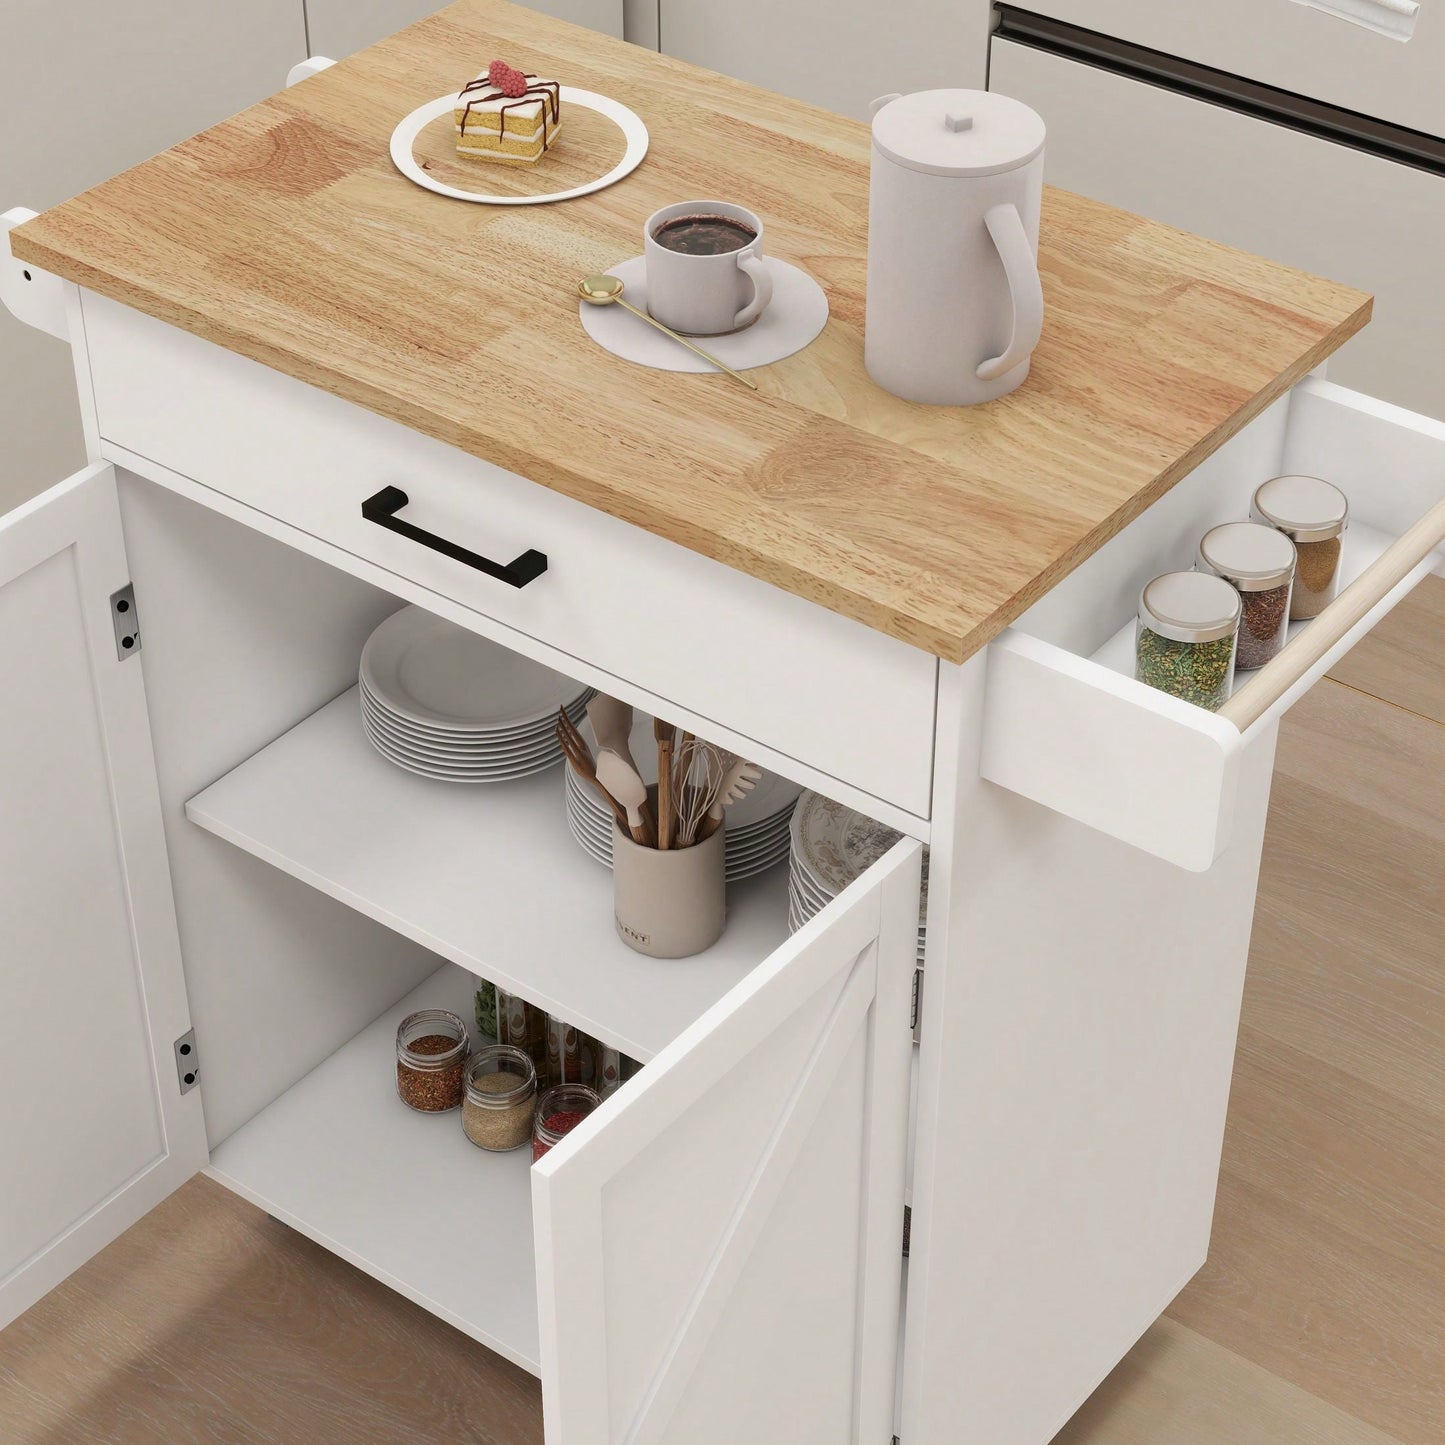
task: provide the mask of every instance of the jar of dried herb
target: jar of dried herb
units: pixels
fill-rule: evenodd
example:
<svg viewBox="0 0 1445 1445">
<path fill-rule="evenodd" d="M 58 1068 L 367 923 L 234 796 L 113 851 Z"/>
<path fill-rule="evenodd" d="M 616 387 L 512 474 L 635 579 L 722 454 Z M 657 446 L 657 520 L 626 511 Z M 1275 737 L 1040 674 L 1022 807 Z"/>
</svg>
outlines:
<svg viewBox="0 0 1445 1445">
<path fill-rule="evenodd" d="M 1224 580 L 1201 572 L 1173 572 L 1152 579 L 1141 591 L 1136 632 L 1135 673 L 1137 680 L 1183 700 L 1213 711 L 1229 697 L 1233 679 L 1235 647 L 1241 609 L 1239 594 Z"/>
<path fill-rule="evenodd" d="M 443 1112 L 459 1107 L 463 1096 L 463 1072 L 469 1048 L 468 1031 L 461 1018 L 446 1010 L 428 1009 L 409 1014 L 397 1030 L 396 1051 L 397 1090 L 401 1101 L 419 1112 Z"/>
<path fill-rule="evenodd" d="M 1286 642 L 1296 561 L 1294 546 L 1287 537 L 1272 528 L 1253 522 L 1236 522 L 1213 527 L 1199 543 L 1198 569 L 1228 581 L 1240 595 L 1241 609 L 1235 665 L 1238 670 L 1256 669 L 1271 660 Z"/>
<path fill-rule="evenodd" d="M 534 1120 L 532 1158 L 534 1163 L 538 1161 L 600 1105 L 601 1099 L 593 1089 L 579 1084 L 562 1084 L 549 1089 L 538 1102 Z"/>
<path fill-rule="evenodd" d="M 1343 535 L 1348 525 L 1348 501 L 1343 492 L 1331 483 L 1315 477 L 1286 474 L 1263 483 L 1254 494 L 1251 515 L 1255 521 L 1279 530 L 1296 545 L 1297 567 L 1290 614 L 1293 620 L 1310 620 L 1334 599 L 1338 587 Z"/>
<path fill-rule="evenodd" d="M 503 1045 L 491 1045 L 478 1050 L 467 1063 L 464 1074 L 463 1129 L 470 1142 L 481 1148 L 498 1152 L 520 1148 L 532 1139 L 537 1083 L 535 1069 L 529 1056 L 520 1049 Z"/>
</svg>

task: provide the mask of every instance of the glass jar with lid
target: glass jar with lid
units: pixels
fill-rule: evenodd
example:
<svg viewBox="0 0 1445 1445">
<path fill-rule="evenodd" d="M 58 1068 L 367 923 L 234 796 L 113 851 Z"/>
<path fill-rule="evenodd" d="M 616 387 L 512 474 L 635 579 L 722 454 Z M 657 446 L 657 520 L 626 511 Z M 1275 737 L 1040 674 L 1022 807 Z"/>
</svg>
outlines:
<svg viewBox="0 0 1445 1445">
<path fill-rule="evenodd" d="M 483 1149 L 499 1152 L 520 1148 L 532 1139 L 537 1085 L 536 1073 L 531 1058 L 521 1049 L 505 1045 L 490 1045 L 480 1049 L 467 1062 L 464 1073 L 463 1130 L 470 1142 Z"/>
<path fill-rule="evenodd" d="M 1286 641 L 1296 560 L 1294 546 L 1287 537 L 1272 528 L 1253 522 L 1235 522 L 1216 526 L 1208 531 L 1199 543 L 1198 569 L 1228 581 L 1240 595 L 1241 609 L 1235 665 L 1240 671 L 1261 667 L 1275 657 Z"/>
<path fill-rule="evenodd" d="M 1290 612 L 1291 620 L 1311 620 L 1336 597 L 1343 538 L 1349 521 L 1348 501 L 1341 489 L 1322 479 L 1301 475 L 1284 475 L 1265 482 L 1255 491 L 1250 515 L 1257 522 L 1276 529 L 1295 543 L 1297 566 Z"/>
<path fill-rule="evenodd" d="M 469 1034 L 461 1018 L 449 1010 L 425 1009 L 408 1015 L 399 1025 L 396 1038 L 397 1094 L 407 1106 L 420 1112 L 445 1112 L 460 1106 L 463 1098 L 463 1072 L 469 1049 Z"/>
<path fill-rule="evenodd" d="M 579 1084 L 560 1084 L 546 1091 L 538 1102 L 535 1115 L 532 1157 L 534 1163 L 539 1160 L 601 1104 L 600 1096 L 592 1088 Z"/>
<path fill-rule="evenodd" d="M 1211 710 L 1218 709 L 1229 696 L 1233 681 L 1235 648 L 1241 609 L 1239 594 L 1223 579 L 1199 572 L 1169 572 L 1153 579 L 1141 590 L 1135 645 L 1135 679 L 1183 700 Z"/>
</svg>

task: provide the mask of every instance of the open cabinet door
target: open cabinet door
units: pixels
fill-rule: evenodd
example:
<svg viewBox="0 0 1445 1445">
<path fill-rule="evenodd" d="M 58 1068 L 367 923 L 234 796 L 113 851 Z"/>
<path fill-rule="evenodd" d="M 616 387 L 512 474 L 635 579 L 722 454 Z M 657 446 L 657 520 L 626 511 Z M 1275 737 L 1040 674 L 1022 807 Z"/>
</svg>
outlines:
<svg viewBox="0 0 1445 1445">
<path fill-rule="evenodd" d="M 129 650 L 112 622 L 112 595 L 129 584 L 113 469 L 94 465 L 0 520 L 0 1025 L 3 1029 L 0 1075 L 7 1102 L 0 1114 L 0 1326 L 5 1325 L 206 1163 L 206 1143 L 199 1090 L 182 1093 L 175 1043 L 190 1028 L 133 613 L 120 614 Z"/>
<path fill-rule="evenodd" d="M 547 1445 L 737 1445 L 749 1441 L 787 1441 L 791 1445 L 884 1445 L 891 1436 L 898 1323 L 911 1030 L 908 1015 L 915 958 L 921 846 L 906 839 L 760 966 L 532 1169 Z"/>
</svg>

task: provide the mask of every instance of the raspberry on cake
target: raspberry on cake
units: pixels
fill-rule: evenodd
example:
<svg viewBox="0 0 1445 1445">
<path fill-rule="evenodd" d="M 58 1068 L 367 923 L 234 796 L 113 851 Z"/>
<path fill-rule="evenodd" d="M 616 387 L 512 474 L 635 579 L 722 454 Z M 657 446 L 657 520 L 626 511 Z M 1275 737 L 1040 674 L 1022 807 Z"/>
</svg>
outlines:
<svg viewBox="0 0 1445 1445">
<path fill-rule="evenodd" d="M 519 71 L 496 59 L 486 71 L 463 87 L 457 98 L 455 112 L 458 155 L 508 164 L 534 164 L 553 145 L 560 130 L 560 83 Z"/>
</svg>

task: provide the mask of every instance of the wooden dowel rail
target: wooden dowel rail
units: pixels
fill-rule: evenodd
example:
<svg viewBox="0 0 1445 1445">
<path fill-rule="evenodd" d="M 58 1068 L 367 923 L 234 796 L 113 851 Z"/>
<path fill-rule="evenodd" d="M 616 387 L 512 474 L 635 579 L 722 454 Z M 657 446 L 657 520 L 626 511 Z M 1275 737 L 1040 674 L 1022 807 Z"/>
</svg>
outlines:
<svg viewBox="0 0 1445 1445">
<path fill-rule="evenodd" d="M 1440 501 L 1405 532 L 1295 639 L 1287 644 L 1277 657 L 1237 690 L 1216 714 L 1244 731 L 1266 713 L 1316 663 L 1377 604 L 1435 549 L 1445 543 L 1445 500 Z"/>
</svg>

